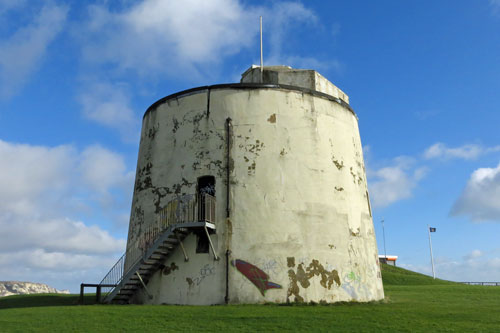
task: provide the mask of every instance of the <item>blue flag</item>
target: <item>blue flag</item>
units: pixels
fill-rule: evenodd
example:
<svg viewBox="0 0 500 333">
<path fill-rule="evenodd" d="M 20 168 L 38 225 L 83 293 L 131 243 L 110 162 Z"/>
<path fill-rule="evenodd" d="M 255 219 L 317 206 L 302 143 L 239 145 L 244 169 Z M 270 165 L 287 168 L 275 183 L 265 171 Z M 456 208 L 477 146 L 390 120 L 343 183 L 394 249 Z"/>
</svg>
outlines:
<svg viewBox="0 0 500 333">
<path fill-rule="evenodd" d="M 436 232 L 436 228 L 432 227 L 429 228 L 430 232 Z"/>
</svg>

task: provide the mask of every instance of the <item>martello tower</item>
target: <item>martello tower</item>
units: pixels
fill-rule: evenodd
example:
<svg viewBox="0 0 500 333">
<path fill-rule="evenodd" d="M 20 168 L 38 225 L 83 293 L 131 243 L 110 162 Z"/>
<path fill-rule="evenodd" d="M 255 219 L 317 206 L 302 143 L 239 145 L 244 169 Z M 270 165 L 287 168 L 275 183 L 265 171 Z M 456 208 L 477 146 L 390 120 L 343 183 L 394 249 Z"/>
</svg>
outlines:
<svg viewBox="0 0 500 333">
<path fill-rule="evenodd" d="M 384 298 L 357 118 L 349 103 L 348 96 L 314 70 L 299 70 L 284 66 L 265 67 L 262 74 L 259 67 L 253 66 L 244 73 L 240 83 L 199 87 L 168 96 L 154 103 L 144 115 L 124 270 L 119 286 L 108 296 L 108 300 L 162 304 L 220 304 L 227 303 L 372 301 Z"/>
</svg>

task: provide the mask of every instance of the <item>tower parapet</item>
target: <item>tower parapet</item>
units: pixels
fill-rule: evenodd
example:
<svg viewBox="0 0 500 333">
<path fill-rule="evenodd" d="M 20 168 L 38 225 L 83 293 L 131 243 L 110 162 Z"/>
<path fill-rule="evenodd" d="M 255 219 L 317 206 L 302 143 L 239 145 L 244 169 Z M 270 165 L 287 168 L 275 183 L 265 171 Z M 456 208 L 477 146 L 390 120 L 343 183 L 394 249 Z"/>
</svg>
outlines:
<svg viewBox="0 0 500 333">
<path fill-rule="evenodd" d="M 280 84 L 304 88 L 323 93 L 340 99 L 349 104 L 349 98 L 346 94 L 327 79 L 315 70 L 299 69 L 294 69 L 289 66 L 264 66 L 261 80 L 261 73 L 260 66 L 253 65 L 242 74 L 241 83 L 257 83 Z"/>
</svg>

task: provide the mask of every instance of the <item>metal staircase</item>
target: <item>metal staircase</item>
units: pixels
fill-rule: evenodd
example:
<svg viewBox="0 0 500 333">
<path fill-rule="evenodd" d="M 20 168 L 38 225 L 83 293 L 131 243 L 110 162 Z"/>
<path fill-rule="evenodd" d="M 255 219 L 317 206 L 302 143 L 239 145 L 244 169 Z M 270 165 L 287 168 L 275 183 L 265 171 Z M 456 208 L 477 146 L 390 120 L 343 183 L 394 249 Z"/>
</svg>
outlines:
<svg viewBox="0 0 500 333">
<path fill-rule="evenodd" d="M 157 222 L 149 226 L 133 244 L 128 244 L 127 251 L 110 270 L 100 283 L 104 295 L 103 302 L 107 303 L 128 304 L 132 298 L 139 290 L 143 290 L 149 298 L 153 298 L 147 287 L 149 280 L 164 264 L 167 259 L 179 246 L 183 253 L 186 261 L 190 260 L 182 242 L 189 233 L 198 230 L 203 230 L 207 237 L 213 254 L 217 261 L 218 258 L 209 235 L 215 233 L 215 197 L 204 194 L 197 196 L 192 195 L 178 198 L 171 201 L 161 210 Z"/>
</svg>

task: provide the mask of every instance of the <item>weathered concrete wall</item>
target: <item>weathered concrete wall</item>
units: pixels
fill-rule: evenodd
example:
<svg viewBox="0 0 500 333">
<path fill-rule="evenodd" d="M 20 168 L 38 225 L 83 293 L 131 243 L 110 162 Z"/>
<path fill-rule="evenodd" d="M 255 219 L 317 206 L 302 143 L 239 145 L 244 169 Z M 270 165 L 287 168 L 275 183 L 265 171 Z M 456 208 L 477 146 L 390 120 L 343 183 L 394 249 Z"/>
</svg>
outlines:
<svg viewBox="0 0 500 333">
<path fill-rule="evenodd" d="M 321 92 L 340 99 L 349 104 L 349 97 L 345 93 L 316 71 L 303 69 L 294 69 L 288 66 L 267 66 L 263 67 L 262 78 L 261 75 L 260 66 L 256 66 L 254 65 L 242 74 L 241 83 L 263 83 L 289 85 L 304 88 Z"/>
<path fill-rule="evenodd" d="M 225 290 L 225 268 L 223 258 L 215 262 L 212 253 L 195 253 L 196 245 L 196 235 L 190 234 L 183 242 L 189 257 L 189 261 L 185 263 L 182 251 L 178 248 L 165 264 L 165 268 L 157 272 L 149 282 L 147 286 L 153 297 L 151 300 L 143 290 L 138 293 L 134 300 L 135 303 L 154 304 L 182 304 L 201 305 L 224 304 Z M 211 236 L 213 240 L 218 237 Z M 218 249 L 220 247 L 215 244 Z"/>
<path fill-rule="evenodd" d="M 197 178 L 206 175 L 216 176 L 216 196 L 224 198 L 225 186 L 221 178 L 225 171 L 224 156 L 225 142 L 224 121 L 218 123 L 214 116 L 207 116 L 207 90 L 193 95 L 167 101 L 155 110 L 144 116 L 128 239 L 128 244 L 134 244 L 148 226 L 156 220 L 158 212 L 171 200 L 176 197 L 195 194 Z M 223 261 L 214 261 L 211 253 L 196 253 L 196 235 L 191 235 L 183 242 L 189 257 L 189 262 L 185 263 L 182 251 L 178 248 L 165 265 L 172 268 L 170 274 L 168 268 L 156 273 L 147 286 L 155 296 L 153 300 L 149 300 L 144 294 L 139 294 L 136 301 L 145 303 L 204 304 L 213 304 L 222 303 L 224 299 L 222 279 L 224 266 Z M 217 225 L 217 234 L 211 237 L 220 254 L 222 246 L 219 242 L 224 233 L 223 222 Z M 217 221 L 224 221 L 225 216 L 224 200 L 217 200 Z M 196 279 L 203 275 L 199 271 L 209 264 L 211 279 Z M 202 288 L 201 282 L 209 287 Z M 131 264 L 127 262 L 126 267 Z"/>
<path fill-rule="evenodd" d="M 373 225 L 370 211 L 362 151 L 356 115 L 337 102 L 298 91 L 278 89 L 239 89 L 221 88 L 210 90 L 210 107 L 207 113 L 208 90 L 200 91 L 168 100 L 146 114 L 144 119 L 129 234 L 129 243 L 133 242 L 161 208 L 175 196 L 195 193 L 197 177 L 212 174 L 216 179 L 217 213 L 217 233 L 211 237 L 221 260 L 214 261 L 212 253 L 195 253 L 197 236 L 191 235 L 184 241 L 190 260 L 186 263 L 179 249 L 165 264 L 166 268 L 154 275 L 147 287 L 155 295 L 152 301 L 140 293 L 135 301 L 160 304 L 219 304 L 224 302 L 226 265 L 224 254 L 227 249 L 231 251 L 229 271 L 229 297 L 231 303 L 249 303 L 303 301 L 369 301 L 384 298 Z M 231 217 L 226 220 L 225 143 L 225 119 L 232 117 L 230 192 Z"/>
<path fill-rule="evenodd" d="M 240 259 L 259 267 L 269 275 L 269 280 L 281 286 L 281 289 L 270 289 L 261 295 L 250 281 L 236 270 L 231 272 L 231 290 L 237 291 L 231 298 L 233 302 L 249 303 L 267 301 L 328 301 L 352 300 L 367 301 L 383 297 L 373 225 L 370 212 L 361 143 L 355 115 L 339 104 L 329 100 L 294 91 L 272 90 L 251 90 L 239 92 L 223 91 L 214 94 L 213 109 L 227 109 L 233 121 L 234 144 L 232 151 L 234 166 L 231 199 L 233 207 L 231 248 L 234 259 Z"/>
</svg>

